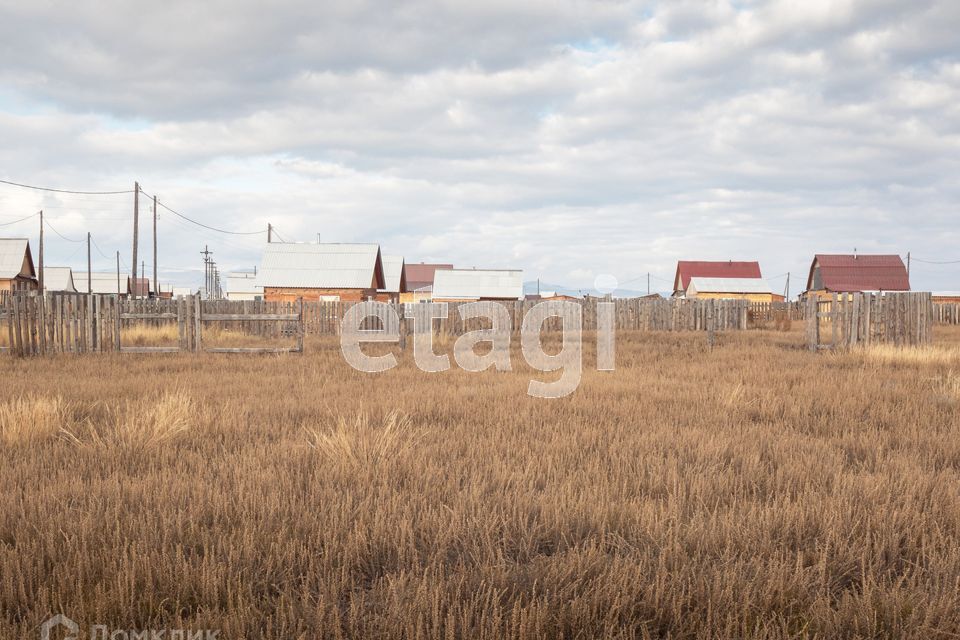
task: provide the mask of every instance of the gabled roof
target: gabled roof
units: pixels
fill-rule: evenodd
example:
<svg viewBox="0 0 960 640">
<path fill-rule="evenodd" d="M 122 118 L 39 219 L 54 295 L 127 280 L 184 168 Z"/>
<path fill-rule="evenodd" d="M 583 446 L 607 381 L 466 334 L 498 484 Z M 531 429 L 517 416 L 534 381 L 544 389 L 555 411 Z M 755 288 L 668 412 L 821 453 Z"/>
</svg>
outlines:
<svg viewBox="0 0 960 640">
<path fill-rule="evenodd" d="M 678 261 L 674 284 L 674 292 L 686 291 L 692 277 L 720 278 L 762 278 L 759 263 L 755 261 L 748 262 L 740 261 Z"/>
<path fill-rule="evenodd" d="M 382 261 L 386 286 L 379 291 L 387 293 L 397 293 L 406 292 L 407 288 L 406 283 L 404 258 L 401 256 L 382 256 Z"/>
<path fill-rule="evenodd" d="M 247 293 L 258 294 L 262 293 L 263 287 L 258 283 L 257 274 L 250 272 L 235 272 L 227 274 L 226 281 L 226 289 L 228 293 Z"/>
<path fill-rule="evenodd" d="M 134 296 L 141 297 L 148 297 L 150 293 L 150 279 L 137 277 L 134 281 L 132 277 L 127 280 L 127 292 Z"/>
<path fill-rule="evenodd" d="M 519 299 L 523 298 L 522 270 L 489 270 L 467 269 L 436 270 L 433 288 L 433 299 L 478 299 L 483 298 L 506 299 Z"/>
<path fill-rule="evenodd" d="M 44 287 L 46 291 L 76 293 L 77 291 L 73 278 L 72 269 L 69 267 L 44 267 L 43 271 Z"/>
<path fill-rule="evenodd" d="M 431 263 L 424 263 L 407 264 L 405 266 L 405 274 L 408 288 L 411 290 L 416 290 L 433 285 L 436 271 L 453 269 L 453 264 Z"/>
<path fill-rule="evenodd" d="M 332 289 L 382 289 L 385 285 L 383 268 L 379 244 L 328 243 L 324 244 L 290 243 L 267 243 L 264 248 L 261 266 L 258 272 L 257 284 L 263 287 L 286 287 Z"/>
<path fill-rule="evenodd" d="M 743 294 L 772 294 L 773 292 L 769 284 L 763 278 L 720 278 L 692 277 L 686 291 L 689 296 L 698 293 L 720 293 Z"/>
<path fill-rule="evenodd" d="M 0 238 L 0 279 L 13 279 L 19 276 L 30 277 L 36 277 L 34 265 L 28 239 L 24 238 Z"/>
<path fill-rule="evenodd" d="M 99 294 L 118 294 L 118 276 L 116 272 L 92 272 L 90 278 L 92 289 L 92 293 Z M 79 292 L 86 293 L 88 287 L 87 283 L 88 281 L 87 272 L 74 272 L 73 275 L 75 285 Z M 127 294 L 128 276 L 121 274 L 120 279 L 121 284 L 119 293 L 123 294 Z"/>
<path fill-rule="evenodd" d="M 826 254 L 817 254 L 812 262 L 807 283 L 807 290 L 824 290 L 832 292 L 882 291 L 910 291 L 909 278 L 904 264 L 899 255 Z M 815 272 L 819 266 L 820 282 L 815 283 Z"/>
</svg>

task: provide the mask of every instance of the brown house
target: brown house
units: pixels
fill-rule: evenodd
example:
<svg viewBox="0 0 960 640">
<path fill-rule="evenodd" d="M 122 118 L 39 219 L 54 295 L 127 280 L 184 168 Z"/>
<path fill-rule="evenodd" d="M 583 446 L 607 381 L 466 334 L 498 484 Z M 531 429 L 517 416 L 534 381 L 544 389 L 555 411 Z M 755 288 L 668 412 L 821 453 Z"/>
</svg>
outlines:
<svg viewBox="0 0 960 640">
<path fill-rule="evenodd" d="M 0 239 L 0 291 L 12 292 L 25 291 L 34 291 L 38 289 L 39 285 L 28 240 L 24 238 L 12 238 L 8 239 Z"/>
<path fill-rule="evenodd" d="M 758 279 L 762 277 L 759 263 L 755 261 L 731 261 L 678 261 L 674 283 L 674 296 L 684 296 L 692 278 Z"/>
<path fill-rule="evenodd" d="M 811 264 L 805 295 L 828 296 L 834 293 L 901 291 L 910 291 L 909 277 L 905 266 L 899 255 L 873 255 L 853 254 L 847 255 L 825 254 L 817 254 Z"/>
<path fill-rule="evenodd" d="M 269 243 L 265 246 L 261 265 L 257 273 L 257 284 L 263 287 L 264 301 L 293 301 L 301 298 L 306 301 L 361 301 L 374 298 L 378 290 L 386 288 L 382 258 L 378 244 L 325 243 L 321 244 L 295 243 Z"/>
</svg>

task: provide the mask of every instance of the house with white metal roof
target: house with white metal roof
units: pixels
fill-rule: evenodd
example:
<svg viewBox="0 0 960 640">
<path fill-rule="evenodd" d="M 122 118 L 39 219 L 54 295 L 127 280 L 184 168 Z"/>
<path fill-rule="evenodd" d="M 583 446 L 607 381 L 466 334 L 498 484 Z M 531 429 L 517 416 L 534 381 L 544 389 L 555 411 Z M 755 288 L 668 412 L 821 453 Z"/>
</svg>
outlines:
<svg viewBox="0 0 960 640">
<path fill-rule="evenodd" d="M 774 293 L 768 282 L 761 278 L 744 278 L 736 277 L 732 278 L 716 277 L 691 277 L 685 292 L 685 298 L 716 299 L 744 299 L 756 302 L 764 302 L 783 301 L 783 296 Z"/>
<path fill-rule="evenodd" d="M 433 301 L 515 300 L 523 299 L 522 270 L 457 269 L 435 271 L 432 297 Z"/>
<path fill-rule="evenodd" d="M 90 272 L 90 283 L 92 287 L 92 293 L 99 294 L 105 294 L 126 296 L 128 293 L 129 277 L 123 274 L 118 277 L 117 272 Z M 88 277 L 87 272 L 74 272 L 73 275 L 75 285 L 79 292 L 86 293 L 88 289 Z"/>
<path fill-rule="evenodd" d="M 229 273 L 226 278 L 227 291 L 226 296 L 228 300 L 241 300 L 250 301 L 263 299 L 263 287 L 258 282 L 257 277 L 257 273 L 255 272 L 237 272 Z"/>
<path fill-rule="evenodd" d="M 44 290 L 52 292 L 77 293 L 73 277 L 72 269 L 69 267 L 44 267 L 43 272 Z"/>
<path fill-rule="evenodd" d="M 24 238 L 0 238 L 0 291 L 25 291 L 36 290 L 38 286 L 37 276 L 28 239 Z"/>
<path fill-rule="evenodd" d="M 377 291 L 386 287 L 382 259 L 379 244 L 325 243 L 266 243 L 257 277 L 257 284 L 263 287 L 264 301 L 293 301 L 301 298 L 306 301 L 360 301 L 375 297 Z"/>
</svg>

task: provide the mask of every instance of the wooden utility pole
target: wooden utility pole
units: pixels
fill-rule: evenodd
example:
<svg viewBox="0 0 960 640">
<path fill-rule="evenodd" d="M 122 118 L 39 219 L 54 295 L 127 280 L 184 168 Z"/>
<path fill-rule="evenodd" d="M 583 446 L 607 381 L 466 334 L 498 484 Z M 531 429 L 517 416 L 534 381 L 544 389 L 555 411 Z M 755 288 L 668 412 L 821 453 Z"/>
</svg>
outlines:
<svg viewBox="0 0 960 640">
<path fill-rule="evenodd" d="M 268 231 L 268 237 L 267 242 L 270 243 L 272 242 L 272 224 L 268 223 L 268 228 L 267 233 Z"/>
<path fill-rule="evenodd" d="M 157 255 L 157 198 L 155 195 L 153 198 L 153 284 L 157 297 L 159 297 L 159 293 Z"/>
<path fill-rule="evenodd" d="M 790 273 L 788 272 L 786 281 L 785 294 L 785 300 L 786 302 L 790 302 Z"/>
<path fill-rule="evenodd" d="M 91 255 L 91 234 L 92 233 L 88 232 L 87 237 L 87 263 L 88 268 L 87 272 L 88 278 L 87 277 L 88 290 L 88 294 L 92 293 L 92 279 L 91 268 L 92 264 Z"/>
<path fill-rule="evenodd" d="M 145 276 L 146 272 L 145 271 L 145 261 L 142 261 L 142 265 L 141 272 L 142 275 L 140 279 L 148 280 Z M 139 283 L 135 278 L 134 282 L 134 286 L 138 294 L 140 294 L 140 287 Z M 149 297 L 149 279 L 148 281 L 147 290 L 143 297 Z"/>
<path fill-rule="evenodd" d="M 200 253 L 204 256 L 205 274 L 205 283 L 204 288 L 208 299 L 210 299 L 210 289 L 211 279 L 210 275 L 211 271 L 210 264 L 210 257 L 211 253 L 206 245 L 204 251 Z"/>
<path fill-rule="evenodd" d="M 650 293 L 650 274 L 648 271 L 647 276 L 647 294 L 649 297 Z"/>
<path fill-rule="evenodd" d="M 132 272 L 131 277 L 134 284 L 133 297 L 136 297 L 137 290 L 136 289 L 138 256 L 138 225 L 139 203 L 139 196 L 140 190 L 139 183 L 135 181 L 134 214 L 133 239 L 132 252 Z"/>
<path fill-rule="evenodd" d="M 908 285 L 909 285 L 911 269 L 911 254 L 908 250 L 907 257 L 907 265 Z"/>
<path fill-rule="evenodd" d="M 42 209 L 39 213 L 40 217 L 39 253 L 39 277 L 38 275 L 39 289 L 42 296 L 44 289 L 44 234 L 43 213 Z"/>
<path fill-rule="evenodd" d="M 117 250 L 116 255 L 117 291 L 118 297 L 122 295 L 121 290 L 120 263 L 120 252 Z"/>
</svg>

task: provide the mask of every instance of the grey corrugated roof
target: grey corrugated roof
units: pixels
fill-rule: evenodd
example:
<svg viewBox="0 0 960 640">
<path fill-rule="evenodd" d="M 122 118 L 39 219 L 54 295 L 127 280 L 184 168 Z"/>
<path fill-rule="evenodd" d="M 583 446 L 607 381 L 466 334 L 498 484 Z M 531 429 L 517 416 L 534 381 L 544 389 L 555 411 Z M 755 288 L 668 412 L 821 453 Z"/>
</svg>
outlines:
<svg viewBox="0 0 960 640">
<path fill-rule="evenodd" d="M 769 294 L 774 293 L 769 285 L 763 278 L 723 278 L 701 277 L 691 277 L 687 290 L 688 294 L 701 293 L 746 293 Z"/>
<path fill-rule="evenodd" d="M 477 299 L 482 298 L 519 299 L 523 297 L 522 270 L 514 270 L 449 269 L 451 270 L 437 270 L 434 277 L 433 298 L 438 299 Z"/>
<path fill-rule="evenodd" d="M 381 291 L 388 293 L 400 293 L 404 264 L 404 260 L 403 256 L 390 256 L 384 255 L 382 258 L 384 277 L 386 286 Z"/>
<path fill-rule="evenodd" d="M 102 294 L 117 294 L 118 292 L 116 272 L 92 272 L 90 277 L 93 293 Z M 75 285 L 80 293 L 87 293 L 87 272 L 74 272 L 73 276 Z M 127 294 L 128 276 L 124 274 L 120 274 L 120 293 Z"/>
<path fill-rule="evenodd" d="M 29 246 L 29 241 L 24 238 L 0 238 L 0 279 L 12 279 L 17 277 L 21 273 L 25 256 Z"/>
<path fill-rule="evenodd" d="M 46 291 L 77 293 L 73 279 L 72 269 L 69 267 L 44 267 L 43 271 L 44 287 Z"/>
<path fill-rule="evenodd" d="M 383 287 L 383 271 L 378 244 L 344 244 L 268 243 L 264 248 L 261 266 L 258 272 L 257 284 L 264 287 L 290 287 L 340 289 L 365 289 Z"/>
</svg>

